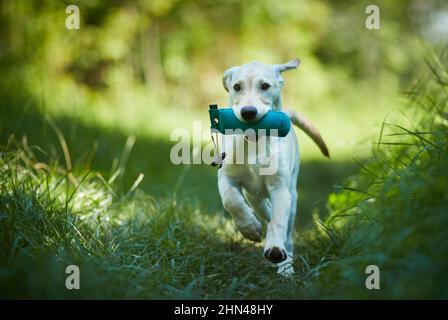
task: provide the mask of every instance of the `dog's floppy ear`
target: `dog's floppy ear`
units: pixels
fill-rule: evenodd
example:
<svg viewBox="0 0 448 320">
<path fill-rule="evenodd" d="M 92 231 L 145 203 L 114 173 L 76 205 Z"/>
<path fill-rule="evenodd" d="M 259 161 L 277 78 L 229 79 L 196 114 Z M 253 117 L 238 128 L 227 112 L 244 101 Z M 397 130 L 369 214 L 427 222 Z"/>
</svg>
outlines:
<svg viewBox="0 0 448 320">
<path fill-rule="evenodd" d="M 288 62 L 287 63 L 274 65 L 274 70 L 278 72 L 279 73 L 281 73 L 288 70 L 294 69 L 298 67 L 300 63 L 300 59 L 297 58 Z"/>
<path fill-rule="evenodd" d="M 225 71 L 224 76 L 223 74 L 222 82 L 224 87 L 227 92 L 229 91 L 229 84 L 231 81 L 233 73 L 237 70 L 238 67 L 234 66 Z"/>
</svg>

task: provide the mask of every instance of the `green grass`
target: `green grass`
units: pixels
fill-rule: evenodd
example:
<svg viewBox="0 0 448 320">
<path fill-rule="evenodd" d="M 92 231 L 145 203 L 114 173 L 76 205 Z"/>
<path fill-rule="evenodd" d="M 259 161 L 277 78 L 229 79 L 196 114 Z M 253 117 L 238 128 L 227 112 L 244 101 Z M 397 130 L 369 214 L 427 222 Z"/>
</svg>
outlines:
<svg viewBox="0 0 448 320">
<path fill-rule="evenodd" d="M 22 143 L 17 146 L 8 146 L 9 151 L 2 152 L 1 167 L 2 182 L 0 192 L 1 266 L 0 283 L 4 297 L 38 297 L 51 298 L 86 297 L 133 298 L 250 298 L 259 297 L 259 289 L 264 288 L 263 298 L 277 298 L 285 294 L 292 299 L 302 280 L 297 283 L 277 277 L 276 270 L 261 256 L 261 245 L 256 246 L 245 240 L 236 232 L 230 219 L 222 212 L 208 212 L 201 207 L 200 203 L 178 198 L 176 194 L 164 198 L 148 195 L 134 187 L 118 195 L 111 177 L 108 181 L 98 173 L 81 170 L 68 171 L 55 164 L 44 164 L 36 159 L 35 153 L 41 152 Z M 75 264 L 81 268 L 81 291 L 65 290 L 65 266 Z M 305 271 L 303 280 L 313 276 L 314 271 Z M 291 289 L 285 292 L 285 285 Z"/>
<path fill-rule="evenodd" d="M 213 185 L 215 172 L 208 168 L 158 172 L 164 167 L 164 160 L 156 158 L 149 168 L 142 163 L 149 161 L 147 150 L 134 150 L 139 156 L 132 160 L 131 139 L 120 153 L 114 143 L 115 157 L 104 155 L 97 160 L 92 160 L 92 149 L 82 144 L 80 130 L 59 136 L 58 144 L 74 145 L 76 157 L 62 156 L 56 144 L 48 150 L 29 143 L 27 139 L 10 138 L 2 147 L 0 161 L 0 298 L 191 298 L 195 299 L 232 298 L 448 298 L 448 192 L 448 182 L 447 71 L 436 57 L 429 63 L 434 73 L 426 85 L 411 92 L 407 115 L 419 120 L 407 128 L 384 122 L 376 145 L 369 159 L 358 161 L 359 172 L 342 179 L 336 175 L 333 181 L 339 181 L 339 190 L 328 197 L 325 210 L 317 204 L 309 205 L 309 213 L 314 208 L 314 225 L 301 226 L 296 235 L 295 276 L 290 279 L 280 277 L 262 255 L 262 247 L 245 240 L 235 231 L 231 219 L 221 208 L 214 192 L 209 203 L 189 190 L 191 181 L 209 181 Z M 65 287 L 65 267 L 72 264 L 79 265 L 81 272 L 81 290 L 68 291 Z M 365 290 L 365 267 L 377 264 L 381 271 L 381 290 Z M 159 181 L 172 182 L 170 192 L 158 192 L 149 187 Z M 161 152 L 170 148 L 162 143 L 151 142 L 154 150 Z M 46 125 L 47 135 L 55 138 L 56 125 Z M 316 177 L 303 169 L 307 185 Z M 98 141 L 112 141 L 118 138 L 110 133 Z M 15 132 L 6 123 L 2 123 L 3 131 Z M 204 193 L 213 189 L 206 183 L 201 186 Z M 65 130 L 64 119 L 57 119 L 58 126 Z M 139 171 L 148 175 L 141 182 Z M 43 141 L 49 141 L 45 134 L 41 134 Z M 313 196 L 311 189 L 304 198 Z M 72 143 L 76 137 L 81 141 Z"/>
</svg>

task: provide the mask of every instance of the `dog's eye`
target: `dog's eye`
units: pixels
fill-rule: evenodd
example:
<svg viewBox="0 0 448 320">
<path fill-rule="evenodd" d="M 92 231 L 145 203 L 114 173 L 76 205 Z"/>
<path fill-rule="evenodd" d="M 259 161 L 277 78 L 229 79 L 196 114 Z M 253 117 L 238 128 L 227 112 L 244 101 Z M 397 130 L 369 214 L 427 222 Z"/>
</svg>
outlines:
<svg viewBox="0 0 448 320">
<path fill-rule="evenodd" d="M 241 88 L 240 84 L 235 84 L 233 87 L 234 90 L 236 91 L 240 91 L 241 89 Z"/>
<path fill-rule="evenodd" d="M 263 83 L 261 86 L 261 89 L 265 91 L 269 89 L 270 87 L 271 86 L 267 83 Z"/>
</svg>

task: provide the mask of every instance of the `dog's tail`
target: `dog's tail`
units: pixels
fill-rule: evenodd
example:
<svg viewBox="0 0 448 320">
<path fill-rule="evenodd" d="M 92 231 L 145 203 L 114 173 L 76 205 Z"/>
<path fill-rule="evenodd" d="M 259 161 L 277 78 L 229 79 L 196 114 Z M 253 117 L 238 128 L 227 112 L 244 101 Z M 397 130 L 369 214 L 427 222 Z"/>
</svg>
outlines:
<svg viewBox="0 0 448 320">
<path fill-rule="evenodd" d="M 308 120 L 294 111 L 290 110 L 283 111 L 290 117 L 292 123 L 304 131 L 318 146 L 324 156 L 330 158 L 329 151 L 321 135 L 315 126 Z"/>
</svg>

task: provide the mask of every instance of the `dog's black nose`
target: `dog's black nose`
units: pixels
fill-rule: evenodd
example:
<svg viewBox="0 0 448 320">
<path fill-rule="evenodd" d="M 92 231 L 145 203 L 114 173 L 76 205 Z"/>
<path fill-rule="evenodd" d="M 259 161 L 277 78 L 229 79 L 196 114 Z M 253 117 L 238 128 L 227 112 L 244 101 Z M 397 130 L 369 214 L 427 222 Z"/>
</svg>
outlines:
<svg viewBox="0 0 448 320">
<path fill-rule="evenodd" d="M 248 120 L 252 120 L 256 117 L 257 113 L 257 111 L 256 107 L 252 106 L 243 106 L 241 110 L 241 115 L 243 119 Z"/>
</svg>

